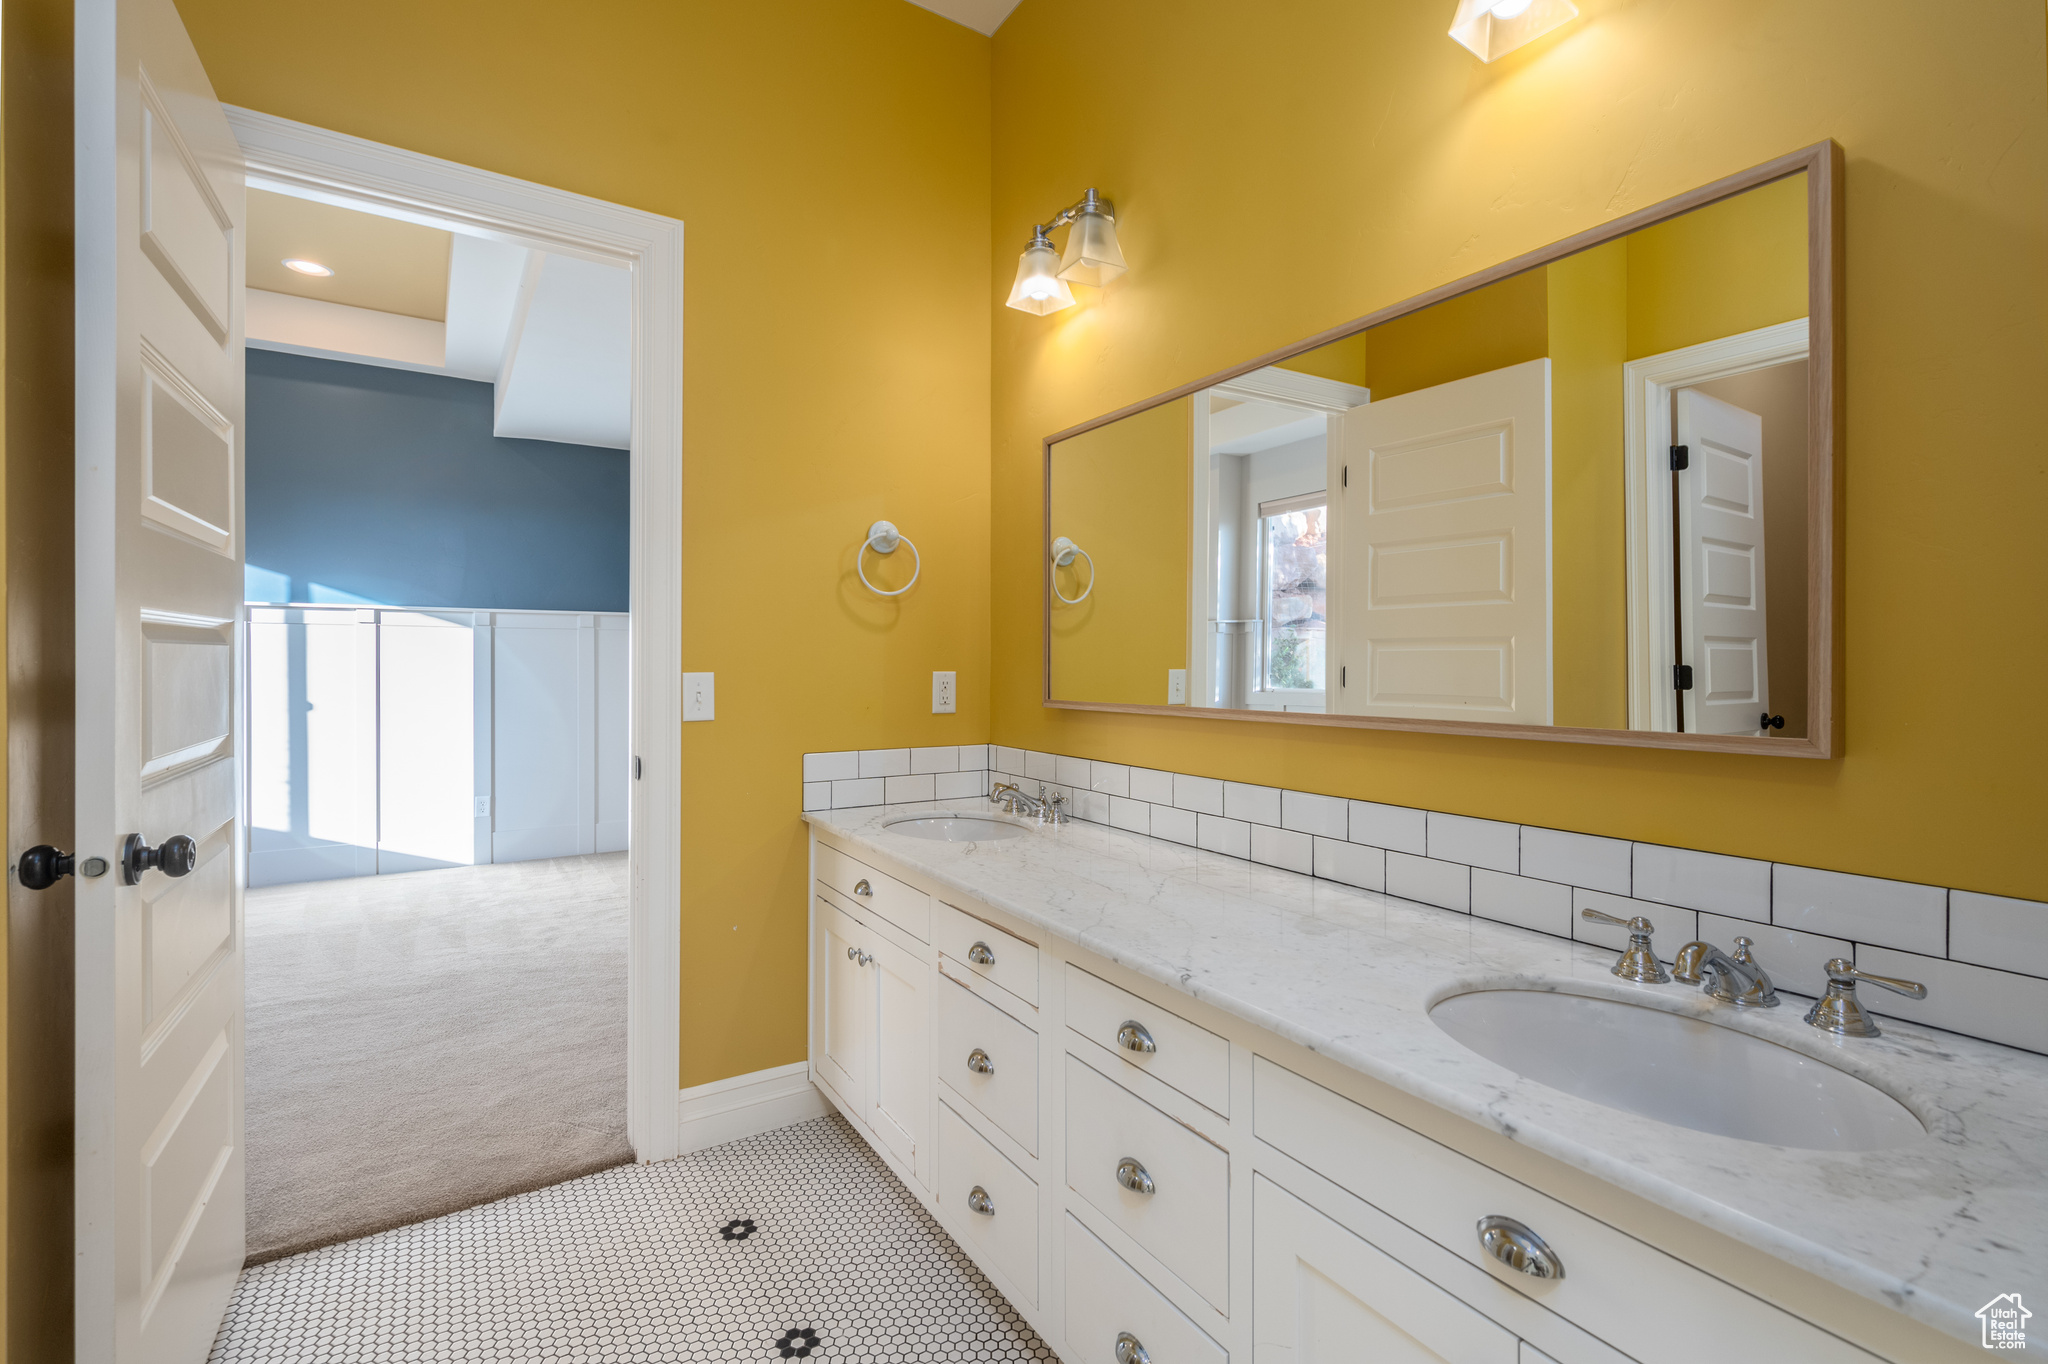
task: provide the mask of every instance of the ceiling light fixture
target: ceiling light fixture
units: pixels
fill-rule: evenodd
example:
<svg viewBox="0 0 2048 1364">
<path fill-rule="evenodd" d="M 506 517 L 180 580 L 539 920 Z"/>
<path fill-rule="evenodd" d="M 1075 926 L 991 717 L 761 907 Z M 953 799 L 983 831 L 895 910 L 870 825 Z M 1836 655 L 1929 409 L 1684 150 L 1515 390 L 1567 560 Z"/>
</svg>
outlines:
<svg viewBox="0 0 2048 1364">
<path fill-rule="evenodd" d="M 331 268 L 311 260 L 299 258 L 287 258 L 281 262 L 286 267 L 300 274 L 317 277 L 332 277 L 335 272 Z"/>
<path fill-rule="evenodd" d="M 1114 206 L 1090 187 L 1082 200 L 1059 213 L 1048 223 L 1035 226 L 1033 235 L 1022 255 L 1007 306 L 1041 315 L 1071 306 L 1075 301 L 1068 286 L 1069 281 L 1099 287 L 1126 273 L 1127 267 L 1117 241 Z M 1072 224 L 1064 256 L 1054 250 L 1047 233 Z"/>
<path fill-rule="evenodd" d="M 1449 35 L 1487 63 L 1576 18 L 1579 11 L 1570 0 L 1460 0 Z"/>
</svg>

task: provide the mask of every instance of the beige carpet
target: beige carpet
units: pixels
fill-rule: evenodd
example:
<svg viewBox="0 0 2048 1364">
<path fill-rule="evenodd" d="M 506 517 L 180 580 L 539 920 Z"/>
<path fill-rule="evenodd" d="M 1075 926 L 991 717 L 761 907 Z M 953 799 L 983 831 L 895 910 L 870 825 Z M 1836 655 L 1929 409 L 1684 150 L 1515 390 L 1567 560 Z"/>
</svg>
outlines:
<svg viewBox="0 0 2048 1364">
<path fill-rule="evenodd" d="M 246 1129 L 249 1261 L 255 1263 L 440 1215 L 629 1161 L 626 1127 L 627 894 L 625 854 L 620 853 L 259 888 L 247 893 Z"/>
</svg>

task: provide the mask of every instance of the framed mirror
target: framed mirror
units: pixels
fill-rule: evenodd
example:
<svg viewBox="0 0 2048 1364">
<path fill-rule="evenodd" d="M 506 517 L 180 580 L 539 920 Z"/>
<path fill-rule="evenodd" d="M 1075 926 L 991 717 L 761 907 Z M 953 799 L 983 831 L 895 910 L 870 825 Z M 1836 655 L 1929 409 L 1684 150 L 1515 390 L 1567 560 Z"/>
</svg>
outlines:
<svg viewBox="0 0 2048 1364">
<path fill-rule="evenodd" d="M 1818 757 L 1831 754 L 1835 705 L 1835 468 L 1838 416 L 1840 150 L 1830 141 L 1729 178 L 1045 439 L 1045 703 L 1050 706 Z"/>
</svg>

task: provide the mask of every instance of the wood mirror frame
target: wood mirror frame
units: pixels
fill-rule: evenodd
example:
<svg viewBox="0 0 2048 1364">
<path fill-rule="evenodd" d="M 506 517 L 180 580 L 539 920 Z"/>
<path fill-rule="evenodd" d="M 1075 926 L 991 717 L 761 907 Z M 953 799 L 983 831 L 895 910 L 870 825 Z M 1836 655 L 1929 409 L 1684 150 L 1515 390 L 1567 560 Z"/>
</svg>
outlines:
<svg viewBox="0 0 2048 1364">
<path fill-rule="evenodd" d="M 1255 358 L 1043 438 L 1043 547 L 1052 540 L 1052 451 L 1057 443 L 1206 389 L 1449 299 L 1788 176 L 1806 173 L 1808 238 L 1807 731 L 1803 736 L 1708 735 L 1631 729 L 1610 729 L 1067 700 L 1052 696 L 1053 566 L 1049 554 L 1040 553 L 1043 582 L 1043 705 L 1051 708 L 1465 735 L 1824 759 L 1834 755 L 1840 686 L 1837 670 L 1840 583 L 1836 568 L 1840 510 L 1835 477 L 1842 433 L 1841 274 L 1842 149 L 1830 139 L 1719 180 Z"/>
</svg>

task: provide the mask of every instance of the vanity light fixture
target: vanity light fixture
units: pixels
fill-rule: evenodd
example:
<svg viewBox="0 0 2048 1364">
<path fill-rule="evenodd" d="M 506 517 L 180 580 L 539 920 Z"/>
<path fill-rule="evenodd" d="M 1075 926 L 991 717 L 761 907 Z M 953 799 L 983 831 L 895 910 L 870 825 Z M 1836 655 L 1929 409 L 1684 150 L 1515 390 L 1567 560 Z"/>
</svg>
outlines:
<svg viewBox="0 0 2048 1364">
<path fill-rule="evenodd" d="M 298 258 L 288 258 L 282 261 L 287 268 L 304 275 L 324 278 L 333 276 L 335 272 L 332 268 L 308 259 Z"/>
<path fill-rule="evenodd" d="M 1091 187 L 1079 202 L 1063 210 L 1048 223 L 1037 226 L 1022 256 L 1007 306 L 1040 315 L 1071 306 L 1075 301 L 1067 284 L 1074 282 L 1099 287 L 1126 273 L 1127 268 L 1117 240 L 1114 205 Z M 1064 254 L 1056 254 L 1047 233 L 1072 224 Z"/>
<path fill-rule="evenodd" d="M 1490 62 L 1577 17 L 1578 9 L 1570 0 L 1460 0 L 1449 34 L 1485 62 Z"/>
</svg>

